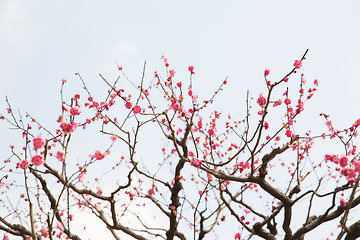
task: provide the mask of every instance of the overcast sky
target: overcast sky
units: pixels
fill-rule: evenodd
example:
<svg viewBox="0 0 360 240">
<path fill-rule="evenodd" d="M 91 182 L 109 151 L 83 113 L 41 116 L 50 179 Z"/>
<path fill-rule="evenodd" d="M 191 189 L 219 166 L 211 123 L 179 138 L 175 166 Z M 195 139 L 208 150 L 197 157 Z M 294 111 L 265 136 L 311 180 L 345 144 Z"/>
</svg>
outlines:
<svg viewBox="0 0 360 240">
<path fill-rule="evenodd" d="M 59 111 L 59 91 L 62 77 L 81 89 L 75 74 L 80 72 L 91 89 L 95 90 L 105 86 L 98 76 L 99 72 L 114 80 L 118 73 L 115 61 L 121 66 L 129 77 L 135 82 L 140 79 L 143 63 L 147 62 L 147 72 L 151 78 L 154 71 L 163 69 L 161 56 L 165 55 L 180 77 L 188 77 L 187 66 L 194 65 L 196 74 L 196 86 L 201 93 L 209 94 L 228 76 L 229 86 L 226 93 L 231 99 L 222 98 L 220 104 L 226 112 L 242 104 L 247 88 L 255 95 L 265 90 L 263 75 L 265 69 L 271 69 L 271 80 L 279 79 L 291 69 L 293 62 L 301 57 L 305 50 L 310 49 L 302 70 L 310 81 L 316 78 L 320 81 L 319 91 L 308 108 L 309 124 L 317 121 L 319 112 L 325 112 L 330 114 L 339 128 L 347 126 L 360 117 L 359 99 L 360 79 L 359 75 L 360 59 L 360 1 L 311 0 L 295 1 L 286 0 L 280 1 L 257 0 L 249 1 L 229 1 L 195 0 L 97 1 L 86 0 L 42 1 L 1 0 L 0 5 L 0 113 L 6 111 L 5 96 L 7 96 L 14 107 L 31 113 L 43 121 L 54 121 Z M 9 143 L 3 139 L 0 142 L 0 150 L 8 149 Z M 4 131 L 4 126 L 0 126 L 0 131 Z"/>
<path fill-rule="evenodd" d="M 6 0 L 0 2 L 0 96 L 2 100 L 6 94 L 14 105 L 30 111 L 40 108 L 36 103 L 44 105 L 58 92 L 60 79 L 65 78 L 69 81 L 78 81 L 74 76 L 74 72 L 80 72 L 90 84 L 103 84 L 97 77 L 98 72 L 110 77 L 117 74 L 115 60 L 119 63 L 134 81 L 140 76 L 143 62 L 148 61 L 147 74 L 163 67 L 160 57 L 165 55 L 177 72 L 185 71 L 188 65 L 194 65 L 196 70 L 198 86 L 213 88 L 228 75 L 231 86 L 229 94 L 245 93 L 248 88 L 253 92 L 264 87 L 262 76 L 264 69 L 270 68 L 273 80 L 279 78 L 290 69 L 293 61 L 301 56 L 306 49 L 310 49 L 303 71 L 311 80 L 317 78 L 320 82 L 318 98 L 323 104 L 313 103 L 323 111 L 352 118 L 359 114 L 360 110 L 354 107 L 359 87 L 358 67 L 360 63 L 360 35 L 358 30 L 360 22 L 360 1 L 354 1 L 175 1 L 154 0 L 150 1 L 52 1 L 28 1 Z"/>
</svg>

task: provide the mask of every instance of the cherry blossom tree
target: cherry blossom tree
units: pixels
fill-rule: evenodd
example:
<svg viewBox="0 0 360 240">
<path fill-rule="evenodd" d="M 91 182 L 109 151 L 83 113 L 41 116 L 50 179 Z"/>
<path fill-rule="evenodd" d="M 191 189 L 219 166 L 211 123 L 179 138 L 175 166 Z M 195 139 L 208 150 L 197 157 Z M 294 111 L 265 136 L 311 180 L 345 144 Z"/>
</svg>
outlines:
<svg viewBox="0 0 360 240">
<path fill-rule="evenodd" d="M 164 56 L 165 70 L 149 77 L 145 72 L 145 63 L 141 81 L 137 83 L 130 80 L 119 66 L 120 75 L 114 82 L 100 75 L 100 79 L 107 87 L 108 91 L 101 97 L 94 95 L 78 72 L 76 76 L 83 85 L 82 92 L 76 92 L 68 99 L 64 98 L 68 83 L 64 78 L 61 82 L 59 116 L 53 116 L 55 128 L 51 124 L 38 121 L 33 113 L 17 114 L 6 98 L 7 111 L 0 115 L 3 124 L 8 124 L 13 134 L 19 134 L 19 141 L 10 145 L 8 158 L 1 153 L 5 163 L 1 165 L 0 229 L 4 239 L 86 239 L 87 218 L 95 218 L 97 231 L 111 235 L 115 239 L 223 239 L 220 235 L 225 231 L 235 239 L 305 239 L 308 234 L 315 232 L 327 239 L 355 239 L 360 236 L 360 221 L 356 212 L 360 199 L 358 188 L 360 177 L 360 161 L 356 146 L 357 129 L 360 125 L 360 118 L 346 129 L 338 130 L 326 113 L 321 113 L 328 132 L 311 134 L 310 129 L 298 129 L 297 121 L 317 90 L 319 80 L 307 81 L 300 71 L 306 59 L 307 50 L 302 57 L 289 64 L 290 70 L 279 81 L 271 81 L 269 68 L 264 71 L 266 92 L 248 93 L 244 103 L 246 107 L 242 118 L 236 119 L 214 107 L 214 102 L 227 86 L 227 79 L 223 80 L 216 91 L 207 99 L 197 95 L 194 86 L 196 79 L 196 68 L 188 66 L 189 76 L 188 81 L 179 81 L 175 71 Z M 329 142 L 340 145 L 343 151 L 334 153 L 330 148 L 322 158 L 311 159 L 314 143 L 325 144 Z M 324 233 L 320 228 L 330 224 L 338 225 L 336 231 Z M 128 89 L 123 88 L 119 81 L 126 79 L 130 84 Z"/>
</svg>

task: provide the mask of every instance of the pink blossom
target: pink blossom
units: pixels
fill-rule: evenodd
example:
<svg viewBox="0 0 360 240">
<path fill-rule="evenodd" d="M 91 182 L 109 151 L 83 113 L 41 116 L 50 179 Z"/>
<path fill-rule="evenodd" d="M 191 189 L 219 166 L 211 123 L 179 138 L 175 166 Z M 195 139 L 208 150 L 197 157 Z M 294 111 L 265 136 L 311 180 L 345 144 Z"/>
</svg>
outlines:
<svg viewBox="0 0 360 240">
<path fill-rule="evenodd" d="M 92 154 L 88 155 L 92 158 L 97 158 L 95 159 L 100 160 L 104 158 L 105 156 L 106 155 L 102 153 L 98 150 L 96 150 L 94 154 L 90 155 Z"/>
<path fill-rule="evenodd" d="M 74 122 L 73 123 L 69 123 L 63 122 L 60 125 L 61 130 L 62 128 L 62 132 L 66 135 L 70 134 L 70 133 L 75 131 L 78 125 L 78 124 Z"/>
<path fill-rule="evenodd" d="M 99 103 L 95 101 L 94 103 L 93 101 L 93 107 L 98 108 L 99 108 Z"/>
<path fill-rule="evenodd" d="M 264 125 L 264 127 L 266 131 L 269 127 L 269 126 L 268 122 L 264 122 L 263 127 Z"/>
<path fill-rule="evenodd" d="M 74 132 L 76 129 L 78 125 L 77 123 L 73 122 L 71 125 L 71 130 L 70 128 L 71 132 Z"/>
<path fill-rule="evenodd" d="M 357 151 L 357 147 L 355 146 L 354 145 L 352 150 L 349 150 L 348 155 L 355 155 Z"/>
<path fill-rule="evenodd" d="M 207 173 L 207 177 L 209 181 L 212 181 L 213 179 L 211 174 L 209 173 Z"/>
<path fill-rule="evenodd" d="M 138 105 L 137 105 L 133 107 L 133 112 L 136 114 L 141 112 L 141 107 Z"/>
<path fill-rule="evenodd" d="M 339 159 L 337 155 L 330 155 L 326 154 L 325 156 L 325 160 L 330 160 L 330 161 L 335 163 L 336 164 L 340 163 L 339 162 Z"/>
<path fill-rule="evenodd" d="M 201 166 L 202 162 L 202 161 L 196 158 L 193 158 L 190 162 L 191 165 L 196 167 L 199 168 Z"/>
<path fill-rule="evenodd" d="M 56 220 L 56 226 L 62 233 L 64 231 L 64 227 L 62 223 L 60 221 Z"/>
<path fill-rule="evenodd" d="M 354 178 L 356 177 L 356 173 L 354 168 L 343 168 L 340 173 L 344 176 L 349 180 L 349 179 Z"/>
<path fill-rule="evenodd" d="M 260 106 L 264 106 L 266 103 L 266 98 L 262 95 L 264 94 L 260 94 L 259 99 L 258 97 L 257 102 Z"/>
<path fill-rule="evenodd" d="M 169 70 L 170 77 L 174 77 L 174 76 L 176 72 L 173 70 Z"/>
<path fill-rule="evenodd" d="M 299 60 L 295 60 L 294 65 L 295 69 L 299 69 L 302 65 L 302 62 Z"/>
<path fill-rule="evenodd" d="M 47 237 L 49 233 L 48 232 L 46 229 L 42 228 L 40 231 L 42 237 Z"/>
<path fill-rule="evenodd" d="M 149 189 L 148 192 L 149 196 L 150 195 L 154 194 L 154 190 L 153 189 Z"/>
<path fill-rule="evenodd" d="M 70 112 L 70 113 L 72 116 L 79 115 L 81 112 L 79 108 L 77 107 L 71 107 Z"/>
<path fill-rule="evenodd" d="M 80 175 L 78 180 L 79 182 L 83 182 L 85 174 L 83 171 Z"/>
<path fill-rule="evenodd" d="M 60 123 L 62 122 L 64 117 L 61 115 L 60 117 L 59 115 L 57 122 Z"/>
<path fill-rule="evenodd" d="M 238 233 L 236 234 L 234 239 L 237 240 L 241 240 L 241 235 L 242 234 Z"/>
<path fill-rule="evenodd" d="M 215 132 L 211 127 L 208 131 L 208 134 L 211 136 L 215 136 Z"/>
<path fill-rule="evenodd" d="M 24 170 L 26 170 L 28 168 L 29 162 L 26 160 L 22 160 L 19 165 L 20 168 Z"/>
<path fill-rule="evenodd" d="M 105 102 L 101 102 L 100 105 L 100 109 L 107 107 L 107 103 Z"/>
<path fill-rule="evenodd" d="M 64 151 L 59 151 L 56 153 L 56 157 L 59 161 L 63 161 L 65 156 L 65 155 Z"/>
<path fill-rule="evenodd" d="M 270 72 L 269 68 L 268 70 L 267 68 L 264 73 L 265 76 L 268 76 Z"/>
<path fill-rule="evenodd" d="M 304 95 L 304 91 L 305 91 L 302 87 L 299 91 L 299 92 L 302 97 Z M 304 81 L 303 80 L 303 82 L 304 82 Z"/>
<path fill-rule="evenodd" d="M 44 140 L 39 136 L 33 139 L 33 145 L 35 150 L 42 148 L 45 144 L 45 140 Z"/>
<path fill-rule="evenodd" d="M 345 171 L 347 171 L 347 173 L 346 177 L 349 182 L 355 182 L 356 173 L 354 168 L 349 168 Z"/>
<path fill-rule="evenodd" d="M 32 157 L 31 162 L 37 166 L 39 166 L 44 163 L 44 159 L 42 155 L 36 155 Z"/>
<path fill-rule="evenodd" d="M 304 104 L 301 99 L 298 99 L 298 105 L 295 106 L 298 107 L 297 112 L 300 112 L 304 110 Z"/>
<path fill-rule="evenodd" d="M 194 70 L 194 67 L 193 66 L 189 66 L 189 68 L 188 68 L 191 73 L 191 74 L 195 74 L 193 70 Z"/>
<path fill-rule="evenodd" d="M 360 160 L 356 160 L 358 161 L 354 161 L 353 164 L 356 172 L 360 173 Z"/>
<path fill-rule="evenodd" d="M 174 101 L 173 101 L 171 105 L 171 107 L 175 112 L 179 110 L 180 110 L 181 107 L 180 104 Z"/>
<path fill-rule="evenodd" d="M 285 104 L 287 105 L 291 104 L 291 100 L 288 98 L 287 97 L 284 101 Z"/>
<path fill-rule="evenodd" d="M 131 109 L 132 107 L 132 103 L 128 101 L 125 103 L 125 107 L 128 109 Z"/>
<path fill-rule="evenodd" d="M 328 126 L 329 130 L 333 131 L 332 123 L 329 119 L 328 122 L 327 120 L 325 124 Z"/>
<path fill-rule="evenodd" d="M 282 104 L 282 100 L 280 99 L 274 103 L 273 106 L 274 107 L 278 106 Z"/>
<path fill-rule="evenodd" d="M 250 166 L 249 162 L 245 162 L 245 164 L 242 160 L 241 162 L 237 162 L 235 165 L 236 168 L 240 170 L 240 174 L 241 173 L 246 169 L 250 167 Z"/>
<path fill-rule="evenodd" d="M 288 108 L 289 117 L 292 118 L 295 114 L 294 109 L 291 107 Z"/>
<path fill-rule="evenodd" d="M 347 206 L 346 205 L 346 201 L 342 198 L 340 201 L 340 205 L 343 207 Z"/>
<path fill-rule="evenodd" d="M 66 112 L 70 111 L 69 110 L 69 108 L 63 104 L 62 107 L 62 109 Z"/>
<path fill-rule="evenodd" d="M 286 136 L 291 137 L 293 136 L 293 134 L 291 130 L 287 130 L 285 134 Z"/>
<path fill-rule="evenodd" d="M 344 167 L 348 165 L 349 163 L 349 158 L 346 156 L 344 156 L 340 158 L 339 161 L 339 165 L 342 167 Z"/>
</svg>

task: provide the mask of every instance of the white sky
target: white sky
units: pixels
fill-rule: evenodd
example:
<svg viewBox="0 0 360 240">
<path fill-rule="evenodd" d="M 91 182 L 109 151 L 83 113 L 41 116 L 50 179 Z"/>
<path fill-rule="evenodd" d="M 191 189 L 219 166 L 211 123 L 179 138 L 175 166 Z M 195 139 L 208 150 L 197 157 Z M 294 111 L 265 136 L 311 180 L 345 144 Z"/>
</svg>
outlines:
<svg viewBox="0 0 360 240">
<path fill-rule="evenodd" d="M 320 93 L 322 104 L 322 111 L 333 112 L 340 116 L 354 117 L 354 111 L 360 112 L 352 103 L 356 102 L 356 91 L 359 87 L 358 71 L 360 50 L 359 40 L 360 6 L 359 1 L 180 1 L 134 1 L 130 2 L 108 1 L 64 1 L 60 3 L 53 1 L 29 1 L 6 0 L 0 2 L 0 95 L 3 100 L 6 94 L 14 105 L 30 111 L 38 109 L 36 102 L 42 102 L 58 92 L 60 78 L 77 81 L 73 74 L 78 71 L 86 77 L 86 81 L 95 84 L 102 84 L 97 77 L 98 73 L 115 77 L 116 71 L 115 60 L 125 69 L 127 74 L 134 79 L 140 75 L 143 62 L 148 61 L 147 73 L 162 68 L 160 57 L 163 53 L 178 72 L 185 71 L 188 65 L 194 65 L 200 86 L 214 87 L 228 75 L 231 86 L 230 94 L 244 93 L 248 89 L 253 91 L 263 86 L 262 75 L 264 69 L 270 68 L 273 79 L 279 78 L 289 70 L 294 60 L 300 57 L 306 48 L 310 49 L 304 71 L 310 79 L 318 78 L 320 82 Z"/>
<path fill-rule="evenodd" d="M 359 98 L 360 80 L 359 76 L 360 56 L 360 1 L 309 0 L 301 1 L 269 1 L 265 0 L 249 1 L 193 1 L 187 0 L 177 1 L 163 0 L 141 1 L 39 1 L 1 0 L 0 5 L 0 112 L 5 113 L 5 96 L 8 96 L 14 108 L 20 108 L 23 112 L 28 111 L 42 121 L 54 121 L 58 113 L 60 81 L 63 77 L 81 88 L 74 73 L 80 72 L 92 90 L 101 89 L 103 83 L 98 77 L 99 72 L 112 79 L 118 74 L 115 59 L 123 67 L 127 75 L 135 82 L 140 79 L 143 62 L 147 61 L 147 72 L 151 77 L 154 70 L 164 70 L 160 57 L 164 54 L 180 77 L 187 77 L 187 66 L 194 65 L 196 74 L 196 86 L 201 93 L 208 95 L 228 76 L 230 87 L 225 89 L 227 98 L 223 96 L 219 105 L 226 111 L 232 111 L 236 116 L 236 110 L 244 106 L 244 98 L 247 88 L 255 95 L 264 91 L 263 71 L 269 67 L 271 80 L 279 79 L 291 69 L 294 60 L 300 58 L 306 49 L 310 50 L 302 69 L 309 81 L 317 78 L 320 83 L 319 90 L 307 110 L 308 121 L 304 123 L 315 129 L 320 126 L 313 125 L 324 122 L 318 116 L 318 112 L 325 112 L 330 114 L 339 128 L 347 126 L 360 117 Z M 0 142 L 0 151 L 7 151 L 9 143 L 5 137 Z M 4 126 L 0 126 L 0 131 L 5 131 Z"/>
</svg>

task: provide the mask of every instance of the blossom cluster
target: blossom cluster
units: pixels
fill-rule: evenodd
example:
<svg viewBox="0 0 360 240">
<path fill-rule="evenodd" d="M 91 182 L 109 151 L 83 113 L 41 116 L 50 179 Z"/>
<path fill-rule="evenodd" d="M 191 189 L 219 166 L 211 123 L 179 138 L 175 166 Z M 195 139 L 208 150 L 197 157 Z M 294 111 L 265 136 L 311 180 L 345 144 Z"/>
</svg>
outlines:
<svg viewBox="0 0 360 240">
<path fill-rule="evenodd" d="M 199 168 L 201 166 L 202 162 L 202 161 L 196 158 L 193 158 L 190 162 L 191 165 L 197 168 Z"/>
<path fill-rule="evenodd" d="M 344 156 L 332 155 L 326 154 L 324 158 L 325 158 L 326 161 L 330 161 L 334 163 L 340 165 L 341 169 L 340 173 L 344 176 L 345 176 L 348 181 L 352 183 L 355 182 L 355 177 L 356 179 L 357 174 L 360 174 L 360 160 L 352 159 L 350 162 L 350 156 L 342 155 Z"/>
</svg>

